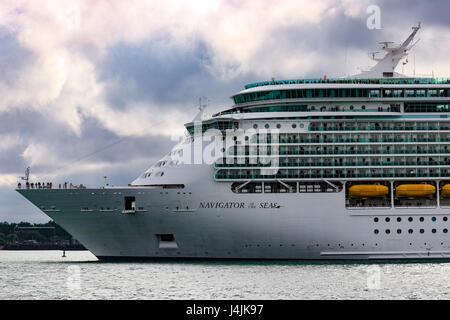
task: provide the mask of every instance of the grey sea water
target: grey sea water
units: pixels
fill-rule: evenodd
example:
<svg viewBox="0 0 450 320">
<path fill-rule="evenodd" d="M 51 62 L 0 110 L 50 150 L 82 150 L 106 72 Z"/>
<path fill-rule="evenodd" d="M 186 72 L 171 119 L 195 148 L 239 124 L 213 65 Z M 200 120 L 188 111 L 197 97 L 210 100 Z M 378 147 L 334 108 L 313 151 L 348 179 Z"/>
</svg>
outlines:
<svg viewBox="0 0 450 320">
<path fill-rule="evenodd" d="M 67 257 L 63 258 L 61 251 L 0 251 L 0 299 L 450 299 L 450 264 L 441 262 L 385 263 L 350 263 L 274 261 L 232 262 L 201 261 L 153 262 L 100 262 L 89 252 L 67 252 Z"/>
</svg>

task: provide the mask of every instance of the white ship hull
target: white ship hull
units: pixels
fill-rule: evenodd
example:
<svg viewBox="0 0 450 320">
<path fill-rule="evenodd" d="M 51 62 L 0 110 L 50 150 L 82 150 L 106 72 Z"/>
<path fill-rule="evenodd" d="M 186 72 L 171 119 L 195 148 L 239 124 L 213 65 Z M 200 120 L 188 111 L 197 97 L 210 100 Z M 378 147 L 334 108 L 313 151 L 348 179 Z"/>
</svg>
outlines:
<svg viewBox="0 0 450 320">
<path fill-rule="evenodd" d="M 17 190 L 38 207 L 45 207 L 44 212 L 70 233 L 100 259 L 151 258 L 252 259 L 431 259 L 450 258 L 450 236 L 441 231 L 449 225 L 442 218 L 450 216 L 450 209 L 440 208 L 371 208 L 352 209 L 346 208 L 344 191 L 336 193 L 236 194 L 230 191 L 230 183 L 219 183 L 205 177 L 212 176 L 210 166 L 197 166 L 186 179 L 197 177 L 198 181 L 191 180 L 184 189 L 166 189 L 150 187 L 132 187 L 101 189 Z M 125 196 L 135 196 L 137 211 L 132 213 L 123 211 L 123 200 Z M 160 235 L 173 235 L 175 241 L 161 241 Z M 385 221 L 386 216 L 390 218 L 390 222 Z M 375 217 L 379 218 L 378 222 L 373 221 Z M 408 221 L 409 216 L 413 218 L 412 222 Z M 373 233 L 375 229 L 379 230 L 378 234 Z M 413 230 L 412 234 L 408 233 L 409 228 Z M 419 229 L 426 230 L 422 235 Z"/>
</svg>

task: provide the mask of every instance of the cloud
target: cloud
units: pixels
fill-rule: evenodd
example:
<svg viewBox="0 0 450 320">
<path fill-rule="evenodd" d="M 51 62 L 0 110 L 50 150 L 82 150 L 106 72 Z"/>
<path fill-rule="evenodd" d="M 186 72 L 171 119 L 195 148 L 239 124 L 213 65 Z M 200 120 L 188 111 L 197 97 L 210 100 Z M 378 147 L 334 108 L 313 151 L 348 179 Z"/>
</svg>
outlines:
<svg viewBox="0 0 450 320">
<path fill-rule="evenodd" d="M 82 116 L 97 118 L 102 125 L 120 135 L 153 134 L 148 128 L 161 129 L 148 116 L 146 125 L 141 124 L 141 115 L 160 114 L 160 110 L 151 99 L 145 109 L 134 103 L 123 106 L 124 112 L 113 111 L 103 100 L 106 90 L 124 83 L 116 83 L 114 78 L 99 80 L 96 66 L 112 47 L 122 44 L 134 45 L 144 41 L 152 41 L 171 50 L 181 48 L 191 50 L 199 43 L 206 44 L 206 57 L 201 67 L 219 77 L 227 78 L 248 72 L 256 67 L 252 56 L 264 47 L 271 30 L 282 25 L 317 23 L 326 18 L 328 6 L 335 1 L 324 1 L 313 4 L 308 1 L 282 1 L 271 7 L 261 6 L 259 1 L 251 1 L 244 3 L 212 1 L 135 1 L 128 2 L 116 1 L 80 1 L 71 3 L 63 1 L 6 1 L 1 4 L 2 25 L 24 50 L 28 50 L 34 59 L 15 72 L 21 75 L 13 84 L 0 80 L 0 93 L 4 98 L 0 107 L 0 112 L 12 108 L 36 109 L 63 123 L 76 134 L 80 135 Z M 171 130 L 175 124 L 171 119 L 180 119 L 180 113 L 172 112 L 163 120 Z M 117 126 L 118 118 L 123 118 L 134 125 Z M 285 59 L 287 69 L 297 66 Z"/>
<path fill-rule="evenodd" d="M 21 138 L 19 136 L 8 134 L 0 134 L 0 152 L 4 152 L 4 151 L 13 147 L 20 143 Z"/>
</svg>

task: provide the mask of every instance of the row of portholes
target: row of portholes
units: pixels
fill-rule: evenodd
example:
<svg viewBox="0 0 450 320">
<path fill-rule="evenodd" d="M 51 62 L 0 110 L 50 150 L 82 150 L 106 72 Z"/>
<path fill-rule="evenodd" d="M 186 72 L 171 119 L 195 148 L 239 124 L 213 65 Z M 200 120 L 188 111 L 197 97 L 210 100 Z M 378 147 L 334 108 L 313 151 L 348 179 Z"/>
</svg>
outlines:
<svg viewBox="0 0 450 320">
<path fill-rule="evenodd" d="M 401 223 L 402 219 L 401 217 L 397 217 L 396 221 Z M 413 222 L 414 221 L 413 217 L 409 217 L 408 220 L 409 222 Z M 420 217 L 419 220 L 420 222 L 424 222 L 425 218 L 424 217 Z M 431 220 L 436 223 L 437 219 L 436 217 L 432 217 Z M 388 217 L 386 217 L 385 220 L 386 222 L 390 222 L 391 219 Z M 375 217 L 374 220 L 374 222 L 379 222 L 379 218 L 377 217 Z M 443 221 L 445 222 L 449 220 L 448 219 L 447 217 L 443 217 Z"/>
<path fill-rule="evenodd" d="M 270 128 L 270 124 L 266 123 L 264 126 L 265 129 L 269 129 Z M 297 128 L 297 124 L 295 123 L 294 123 L 290 126 L 294 129 Z M 283 126 L 280 124 L 276 124 L 276 128 L 279 129 Z M 254 124 L 253 127 L 254 129 L 258 129 L 258 124 Z M 300 123 L 299 126 L 300 128 L 304 128 L 304 124 L 302 123 Z"/>
<path fill-rule="evenodd" d="M 402 233 L 402 229 L 398 229 L 396 230 L 397 234 L 401 234 Z M 442 231 L 444 234 L 448 233 L 448 229 L 444 228 Z M 385 232 L 386 234 L 390 234 L 391 232 L 391 230 L 390 229 L 386 229 Z M 374 229 L 374 233 L 377 234 L 379 234 L 380 231 L 378 229 Z M 408 229 L 408 233 L 411 234 L 414 232 L 413 229 Z M 420 229 L 419 232 L 421 234 L 425 233 L 425 231 L 424 229 Z M 432 229 L 431 231 L 432 233 L 436 233 L 437 231 L 436 229 Z"/>
<path fill-rule="evenodd" d="M 244 246 L 245 248 L 258 247 L 272 247 L 272 245 L 271 244 L 263 245 L 258 244 L 254 245 L 249 244 L 245 244 Z M 336 245 L 341 249 L 345 249 L 345 246 L 339 243 L 339 244 Z M 295 244 L 290 244 L 292 245 L 285 245 L 287 247 L 292 246 L 290 247 L 295 247 Z M 326 246 L 326 247 L 333 247 L 332 246 L 332 244 L 328 243 Z M 352 243 L 351 242 L 350 247 L 354 247 L 355 245 L 356 244 Z M 367 245 L 365 243 L 361 243 L 361 246 L 364 247 Z M 320 247 L 322 246 L 319 244 L 315 244 L 315 247 Z M 411 246 L 414 244 L 412 242 L 408 244 Z M 378 246 L 378 243 L 374 243 L 374 246 Z M 282 244 L 278 245 L 281 247 L 285 246 Z M 439 244 L 444 245 L 443 241 Z M 427 245 L 427 243 L 424 243 L 424 245 Z M 275 244 L 273 247 L 277 247 Z M 324 244 L 322 247 L 325 247 L 325 246 Z"/>
</svg>

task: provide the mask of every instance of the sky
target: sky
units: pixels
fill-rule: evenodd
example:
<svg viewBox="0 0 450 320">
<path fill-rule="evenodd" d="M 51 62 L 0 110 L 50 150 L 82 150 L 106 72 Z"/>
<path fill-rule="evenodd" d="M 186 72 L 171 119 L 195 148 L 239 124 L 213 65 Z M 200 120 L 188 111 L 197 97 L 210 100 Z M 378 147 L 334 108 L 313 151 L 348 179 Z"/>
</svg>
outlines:
<svg viewBox="0 0 450 320">
<path fill-rule="evenodd" d="M 411 27 L 421 22 L 420 41 L 413 50 L 406 65 L 395 70 L 401 73 L 442 77 L 450 77 L 450 18 L 450 1 L 388 0 L 251 0 L 205 1 L 147 0 L 66 0 L 0 0 L 0 221 L 46 222 L 50 219 L 13 190 L 28 165 L 33 181 L 60 183 L 67 181 L 92 187 L 102 186 L 106 175 L 110 184 L 125 186 L 169 151 L 175 143 L 172 136 L 183 133 L 185 124 L 196 115 L 199 97 L 208 97 L 208 115 L 232 106 L 231 95 L 241 90 L 248 83 L 277 79 L 340 77 L 357 73 L 373 64 L 367 53 L 378 50 L 377 43 L 381 41 L 403 42 L 411 31 Z M 367 22 L 374 13 L 367 8 L 376 5 L 379 9 L 380 28 L 369 28 Z"/>
</svg>

